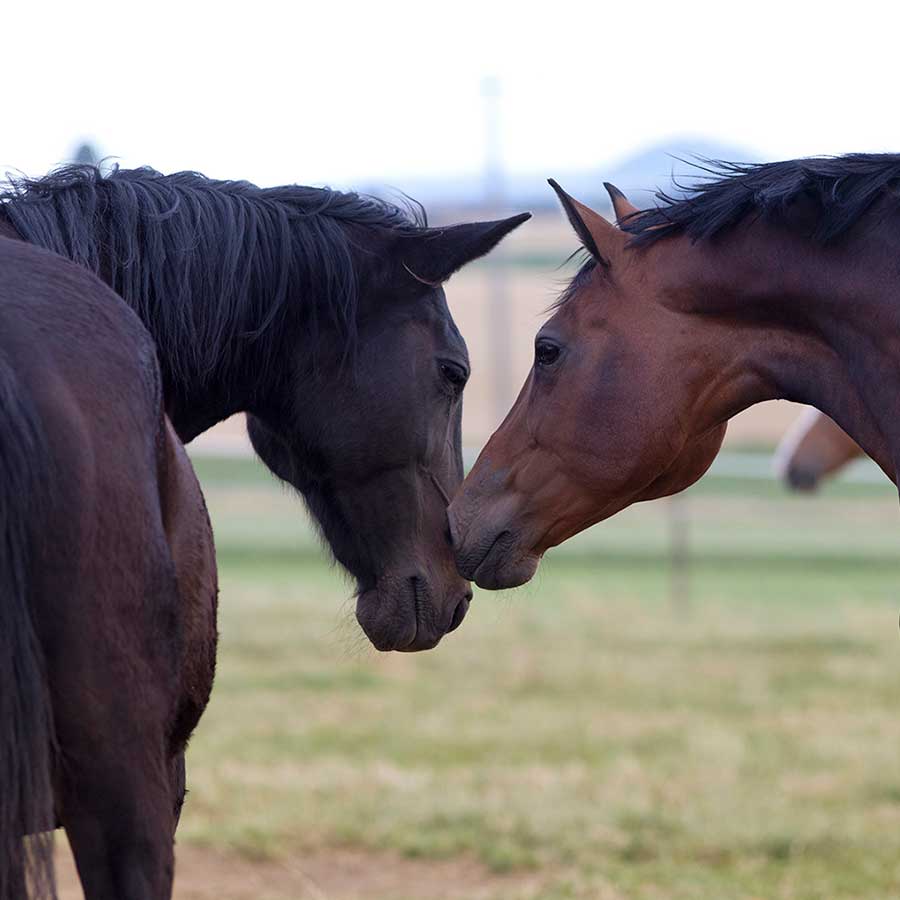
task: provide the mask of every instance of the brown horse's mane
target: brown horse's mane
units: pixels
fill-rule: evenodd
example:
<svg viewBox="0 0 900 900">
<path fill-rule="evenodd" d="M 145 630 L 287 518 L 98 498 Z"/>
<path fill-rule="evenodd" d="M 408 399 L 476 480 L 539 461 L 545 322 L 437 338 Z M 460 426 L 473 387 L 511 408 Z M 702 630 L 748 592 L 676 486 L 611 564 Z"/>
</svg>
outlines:
<svg viewBox="0 0 900 900">
<path fill-rule="evenodd" d="M 584 248 L 580 247 L 566 259 L 563 266 L 574 260 L 579 262 L 579 267 L 572 278 L 556 300 L 549 307 L 548 312 L 552 312 L 562 307 L 587 283 L 591 274 L 598 264 L 596 259 Z"/>
<path fill-rule="evenodd" d="M 900 183 L 900 154 L 850 154 L 843 156 L 808 158 L 761 164 L 742 164 L 717 160 L 703 161 L 696 166 L 706 177 L 698 183 L 680 187 L 682 195 L 676 196 L 661 191 L 656 194 L 658 206 L 626 217 L 621 227 L 632 234 L 631 246 L 645 246 L 680 232 L 695 241 L 711 238 L 734 226 L 751 212 L 766 220 L 790 222 L 789 214 L 796 201 L 812 200 L 818 212 L 814 228 L 808 236 L 814 241 L 826 243 L 844 236 L 861 218 L 886 189 Z"/>
</svg>

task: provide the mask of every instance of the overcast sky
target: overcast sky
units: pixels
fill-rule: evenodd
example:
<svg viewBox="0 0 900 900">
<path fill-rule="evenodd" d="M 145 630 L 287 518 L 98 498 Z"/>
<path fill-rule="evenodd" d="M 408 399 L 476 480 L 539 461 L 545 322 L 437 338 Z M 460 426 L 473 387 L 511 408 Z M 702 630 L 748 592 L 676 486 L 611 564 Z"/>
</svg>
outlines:
<svg viewBox="0 0 900 900">
<path fill-rule="evenodd" d="M 36 0 L 8 5 L 3 14 L 3 117 L 0 166 L 39 174 L 61 160 L 79 138 L 88 138 L 126 165 L 148 164 L 165 171 L 192 167 L 213 176 L 247 178 L 263 185 L 287 182 L 354 184 L 381 177 L 402 187 L 403 178 L 480 170 L 484 154 L 483 77 L 494 74 L 503 84 L 502 147 L 508 169 L 549 175 L 567 169 L 600 166 L 662 140 L 695 136 L 744 146 L 764 159 L 852 151 L 900 151 L 897 7 L 885 3 L 813 4 L 756 0 L 750 4 L 625 2 L 430 2 L 228 3 L 66 4 L 63 9 Z"/>
</svg>

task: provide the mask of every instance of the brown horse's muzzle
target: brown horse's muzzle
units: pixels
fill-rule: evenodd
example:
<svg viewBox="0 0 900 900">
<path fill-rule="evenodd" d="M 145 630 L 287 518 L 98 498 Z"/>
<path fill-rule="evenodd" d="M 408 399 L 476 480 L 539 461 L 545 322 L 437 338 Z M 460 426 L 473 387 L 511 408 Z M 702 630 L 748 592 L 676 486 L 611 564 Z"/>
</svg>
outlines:
<svg viewBox="0 0 900 900">
<path fill-rule="evenodd" d="M 457 568 L 461 576 L 485 589 L 496 590 L 520 586 L 533 578 L 541 557 L 524 549 L 520 537 L 511 525 L 512 517 L 504 514 L 503 503 L 495 505 L 487 514 L 478 514 L 463 494 L 451 503 L 448 514 L 450 528 Z"/>
</svg>

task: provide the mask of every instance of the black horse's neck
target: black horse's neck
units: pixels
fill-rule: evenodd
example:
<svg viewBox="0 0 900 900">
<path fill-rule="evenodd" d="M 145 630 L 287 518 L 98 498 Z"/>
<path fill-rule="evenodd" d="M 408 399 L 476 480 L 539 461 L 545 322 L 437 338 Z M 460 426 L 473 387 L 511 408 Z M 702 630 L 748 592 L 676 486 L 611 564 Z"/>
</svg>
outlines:
<svg viewBox="0 0 900 900">
<path fill-rule="evenodd" d="M 247 409 L 270 390 L 272 378 L 285 376 L 283 354 L 291 342 L 291 330 L 301 329 L 307 341 L 329 334 L 331 340 L 354 340 L 358 299 L 359 262 L 357 248 L 361 225 L 404 234 L 416 231 L 422 225 L 408 211 L 354 194 L 297 186 L 261 189 L 247 183 L 214 181 L 191 172 L 165 176 L 151 170 L 120 170 L 105 175 L 93 167 L 69 167 L 39 180 L 15 182 L 0 198 L 1 221 L 19 237 L 70 258 L 96 272 L 133 308 L 156 340 L 164 380 L 167 410 L 181 438 L 187 441 L 229 415 Z"/>
<path fill-rule="evenodd" d="M 262 377 L 236 378 L 233 372 L 227 372 L 218 383 L 201 382 L 183 383 L 164 377 L 164 389 L 166 412 L 182 442 L 187 443 L 213 426 L 236 414 L 252 408 L 254 396 L 265 393 L 265 384 Z"/>
</svg>

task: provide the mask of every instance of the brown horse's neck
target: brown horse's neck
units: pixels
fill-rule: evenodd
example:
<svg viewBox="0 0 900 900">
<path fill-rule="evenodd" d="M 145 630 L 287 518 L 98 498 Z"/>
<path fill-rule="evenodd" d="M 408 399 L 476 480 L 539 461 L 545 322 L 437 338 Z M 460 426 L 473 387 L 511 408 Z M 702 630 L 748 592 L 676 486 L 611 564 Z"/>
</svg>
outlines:
<svg viewBox="0 0 900 900">
<path fill-rule="evenodd" d="M 897 253 L 886 255 L 883 240 L 874 245 L 872 235 L 861 228 L 838 246 L 815 244 L 788 231 L 754 222 L 715 243 L 689 245 L 685 238 L 664 242 L 679 275 L 665 290 L 668 306 L 690 314 L 706 335 L 703 345 L 710 361 L 708 380 L 698 400 L 697 417 L 703 428 L 712 426 L 763 400 L 787 399 L 814 405 L 835 420 L 895 481 L 900 467 L 900 422 L 894 410 L 900 394 L 900 304 L 894 299 L 900 286 L 895 273 Z"/>
</svg>

